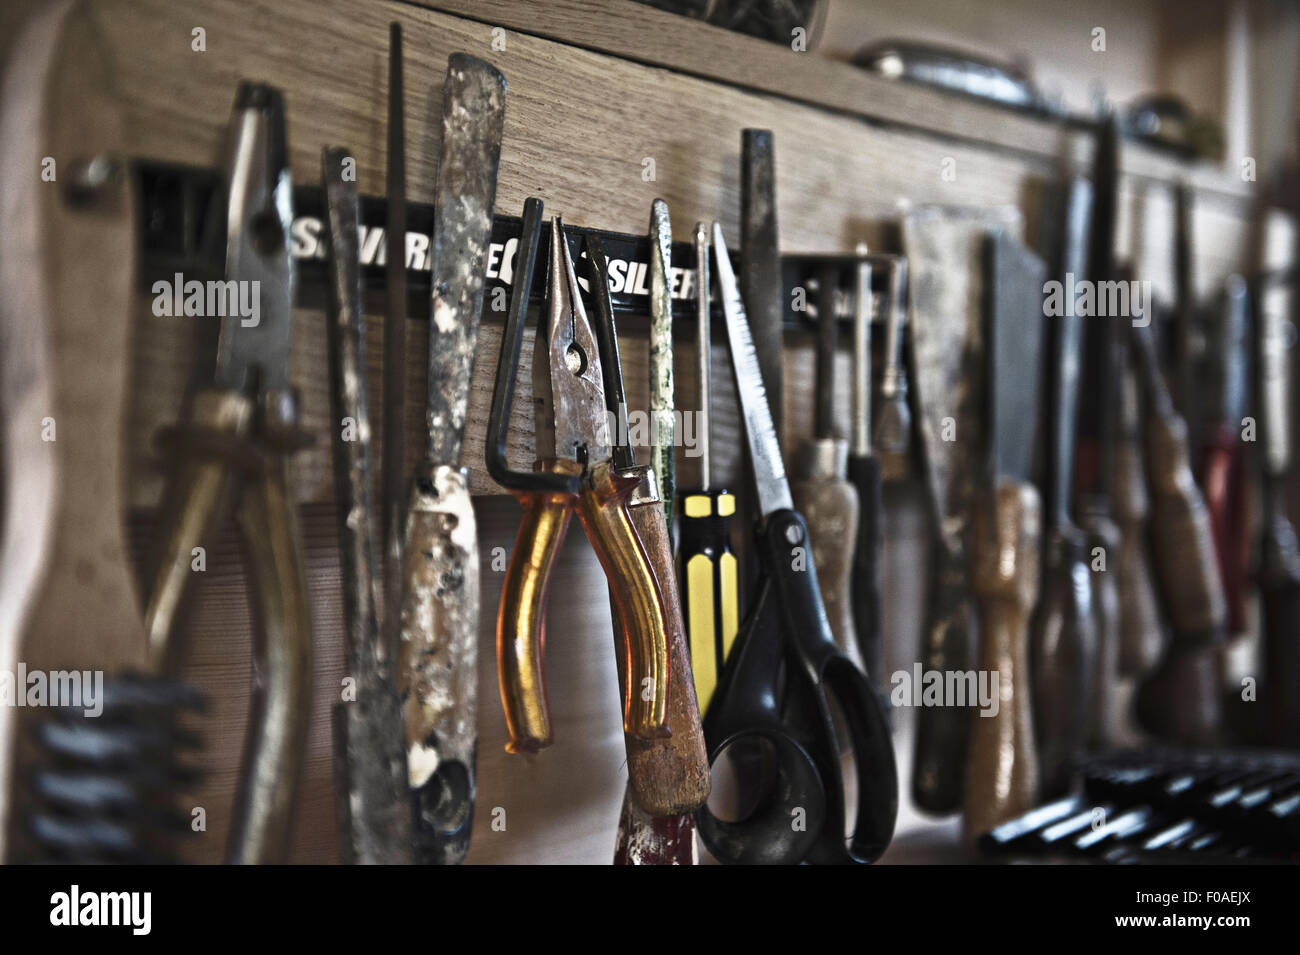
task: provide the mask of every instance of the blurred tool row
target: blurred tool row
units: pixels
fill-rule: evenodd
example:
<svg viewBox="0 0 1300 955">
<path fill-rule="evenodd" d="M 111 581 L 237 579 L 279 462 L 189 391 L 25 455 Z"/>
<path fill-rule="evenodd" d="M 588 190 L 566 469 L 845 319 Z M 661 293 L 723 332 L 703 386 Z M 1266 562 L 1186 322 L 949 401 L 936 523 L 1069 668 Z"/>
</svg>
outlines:
<svg viewBox="0 0 1300 955">
<path fill-rule="evenodd" d="M 1034 250 L 1006 210 L 921 206 L 902 214 L 898 249 L 804 259 L 809 288 L 782 282 L 773 135 L 753 128 L 742 135 L 739 268 L 719 223 L 694 225 L 688 261 L 675 263 L 668 205 L 650 207 L 648 466 L 635 459 L 604 236 L 570 231 L 535 198 L 524 203 L 487 427 L 486 470 L 523 505 L 496 616 L 499 689 L 511 753 L 537 754 L 553 741 L 544 659 L 551 568 L 575 512 L 608 580 L 629 778 L 613 857 L 627 864 L 696 862 L 696 830 L 712 857 L 728 863 L 872 863 L 890 844 L 900 803 L 890 706 L 918 705 L 912 798 L 929 813 L 963 812 L 969 839 L 1001 845 L 1008 821 L 1072 790 L 1084 771 L 1086 798 L 1100 798 L 1096 754 L 1125 750 L 1131 768 L 1154 741 L 1209 747 L 1239 742 L 1300 746 L 1300 559 L 1286 509 L 1291 404 L 1285 353 L 1295 271 L 1235 277 L 1212 304 L 1194 303 L 1184 249 L 1179 302 L 1165 311 L 1115 253 L 1119 129 L 1103 115 L 1090 176 L 1062 167 Z M 28 665 L 108 671 L 102 717 L 71 707 L 23 711 L 13 722 L 8 859 L 154 862 L 172 859 L 189 823 L 174 798 L 201 764 L 197 693 L 178 679 L 199 556 L 228 503 L 235 512 L 254 584 L 256 687 L 227 858 L 234 863 L 286 861 L 308 728 L 314 614 L 305 583 L 291 459 L 307 443 L 288 376 L 297 275 L 283 94 L 249 81 L 236 92 L 221 190 L 225 286 L 257 295 L 258 315 L 224 314 L 178 426 L 160 437 L 172 462 L 151 559 L 140 578 L 141 620 L 128 592 L 109 615 L 90 593 L 99 561 L 109 554 L 117 592 L 131 588 L 114 498 L 87 519 L 85 493 L 120 482 L 115 435 L 127 376 L 128 289 L 114 286 L 98 309 L 109 377 L 81 382 L 80 416 L 59 427 L 63 498 L 41 491 L 50 448 L 8 448 L 5 514 L 40 508 L 69 533 L 37 575 L 5 557 L 5 645 Z M 426 443 L 412 474 L 401 438 L 406 401 L 401 374 L 383 376 L 383 461 L 372 461 L 358 184 L 347 149 L 322 152 L 333 455 L 346 648 L 344 689 L 334 715 L 336 798 L 344 857 L 351 863 L 459 863 L 467 854 L 476 798 L 479 542 L 462 454 L 484 295 L 507 99 L 506 80 L 491 64 L 459 52 L 447 63 L 432 233 Z M 882 664 L 881 487 L 917 467 L 933 522 L 933 569 L 915 702 Z M 108 173 L 34 200 L 29 182 L 2 184 L 16 209 L 134 274 L 129 176 L 110 162 Z M 408 293 L 401 31 L 394 25 L 390 51 L 384 369 L 402 368 Z M 780 441 L 783 338 L 788 303 L 811 290 L 803 315 L 816 337 L 815 434 L 788 475 Z M 14 347 L 4 359 L 7 414 L 41 408 L 43 376 L 66 383 L 39 344 L 75 302 L 38 301 L 3 316 Z M 718 488 L 710 467 L 712 320 L 720 316 L 744 434 L 743 487 Z M 701 394 L 674 390 L 674 277 L 690 270 Z M 530 323 L 534 461 L 526 470 L 507 459 L 507 429 Z M 1253 589 L 1261 596 L 1263 663 L 1248 689 L 1225 679 L 1222 645 L 1249 627 Z M 677 490 L 674 469 L 682 412 L 701 414 L 701 486 Z M 841 430 L 834 404 L 840 325 L 850 324 L 852 416 Z M 112 113 L 81 145 L 114 155 Z M 1082 809 L 1074 796 L 1046 811 L 1051 822 Z M 66 263 L 67 284 L 85 290 L 85 263 Z M 1295 783 L 1279 771 L 1264 780 L 1284 800 Z M 729 766 L 727 800 L 709 796 L 722 764 Z M 45 582 L 72 567 L 78 585 L 52 591 Z M 529 310 L 536 274 L 545 286 L 544 308 Z M 14 135 L 5 150 L 45 148 Z"/>
</svg>

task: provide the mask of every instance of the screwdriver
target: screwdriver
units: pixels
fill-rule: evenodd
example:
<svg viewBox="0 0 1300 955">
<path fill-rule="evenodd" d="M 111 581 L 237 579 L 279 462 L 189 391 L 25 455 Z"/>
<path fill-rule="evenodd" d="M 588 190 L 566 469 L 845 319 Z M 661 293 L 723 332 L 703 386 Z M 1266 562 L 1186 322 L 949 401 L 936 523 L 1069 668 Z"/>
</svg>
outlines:
<svg viewBox="0 0 1300 955">
<path fill-rule="evenodd" d="M 827 262 L 819 269 L 818 315 L 814 439 L 804 444 L 798 465 L 798 480 L 791 485 L 796 507 L 806 518 L 812 555 L 821 588 L 821 594 L 834 639 L 841 652 L 862 669 L 862 662 L 849 601 L 850 573 L 857 536 L 859 505 L 856 490 L 848 481 L 848 442 L 834 434 L 834 367 L 837 339 L 835 306 L 838 289 L 839 265 Z"/>
<path fill-rule="evenodd" d="M 730 543 L 730 522 L 736 508 L 735 498 L 728 490 L 712 488 L 710 441 L 710 277 L 708 265 L 709 243 L 707 227 L 702 222 L 695 225 L 697 335 L 700 408 L 699 433 L 701 488 L 682 494 L 679 551 L 683 595 L 696 693 L 701 714 L 706 711 L 739 628 L 738 565 Z"/>
</svg>

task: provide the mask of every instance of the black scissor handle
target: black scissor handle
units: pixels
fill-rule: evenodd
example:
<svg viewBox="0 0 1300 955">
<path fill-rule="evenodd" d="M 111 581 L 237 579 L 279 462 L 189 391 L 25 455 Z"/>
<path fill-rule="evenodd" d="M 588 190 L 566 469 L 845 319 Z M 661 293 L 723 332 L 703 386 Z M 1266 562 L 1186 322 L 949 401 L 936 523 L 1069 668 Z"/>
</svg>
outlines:
<svg viewBox="0 0 1300 955">
<path fill-rule="evenodd" d="M 784 624 L 789 672 L 785 718 L 788 729 L 807 748 L 817 764 L 827 796 L 826 825 L 808 861 L 820 863 L 869 863 L 880 857 L 892 838 L 898 807 L 897 770 L 887 716 L 865 675 L 837 649 L 824 611 L 805 522 L 794 510 L 781 510 L 769 515 L 758 545 L 765 571 L 771 579 Z M 840 755 L 828 700 L 828 691 L 848 725 L 857 781 L 858 805 L 852 840 L 847 839 L 844 827 L 845 805 Z"/>
<path fill-rule="evenodd" d="M 763 785 L 765 789 L 756 799 L 746 794 L 754 809 L 735 823 L 716 818 L 705 804 L 696 813 L 697 828 L 706 845 L 717 860 L 729 864 L 798 864 L 810 853 L 822 829 L 825 817 L 826 797 L 815 760 L 787 730 L 781 715 L 779 686 L 786 644 L 771 584 L 766 580 L 739 631 L 728 663 L 703 723 L 711 764 L 736 743 L 735 753 L 748 755 L 761 744 L 768 744 L 772 764 L 770 774 L 759 773 L 756 766 L 738 765 L 739 786 Z"/>
<path fill-rule="evenodd" d="M 712 760 L 731 743 L 751 736 L 765 740 L 774 746 L 776 769 L 754 812 L 736 823 L 723 823 L 702 808 L 696 819 L 706 844 L 720 861 L 809 862 L 825 864 L 872 862 L 881 855 L 892 837 L 898 809 L 897 771 L 886 716 L 866 677 L 836 647 L 823 609 L 803 518 L 791 509 L 771 513 L 756 538 L 764 580 L 703 725 Z M 852 839 L 846 837 L 843 778 L 828 693 L 847 722 L 856 765 L 858 808 Z M 790 833 L 798 809 L 804 809 L 805 833 Z M 785 667 L 784 693 L 781 686 L 782 663 Z"/>
</svg>

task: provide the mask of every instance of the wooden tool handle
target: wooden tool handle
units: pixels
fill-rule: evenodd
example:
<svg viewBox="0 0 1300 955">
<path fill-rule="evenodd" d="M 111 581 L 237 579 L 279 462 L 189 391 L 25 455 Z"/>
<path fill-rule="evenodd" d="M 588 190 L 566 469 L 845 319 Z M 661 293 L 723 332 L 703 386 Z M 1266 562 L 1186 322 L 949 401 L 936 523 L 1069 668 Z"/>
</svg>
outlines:
<svg viewBox="0 0 1300 955">
<path fill-rule="evenodd" d="M 1163 628 L 1148 553 L 1147 522 L 1149 506 L 1141 447 L 1134 435 L 1123 435 L 1115 447 L 1112 513 L 1119 534 L 1118 549 L 1107 552 L 1108 567 L 1117 587 L 1119 600 L 1119 672 L 1123 677 L 1136 678 L 1144 676 L 1157 664 L 1164 644 Z"/>
<path fill-rule="evenodd" d="M 843 480 L 807 480 L 793 482 L 791 487 L 795 508 L 802 514 L 809 529 L 809 538 L 824 608 L 838 649 L 860 669 L 864 669 L 853 619 L 851 598 L 851 574 L 858 527 L 858 501 L 854 487 Z"/>
<path fill-rule="evenodd" d="M 544 670 L 545 617 L 552 566 L 567 530 L 574 505 L 574 496 L 567 493 L 518 494 L 524 512 L 511 553 L 499 605 L 497 624 L 497 661 L 500 692 L 509 738 L 505 748 L 510 753 L 533 753 L 551 744 L 553 738 Z M 539 462 L 538 469 L 562 470 L 567 461 Z"/>
<path fill-rule="evenodd" d="M 305 755 L 311 715 L 312 631 L 297 511 L 290 494 L 290 463 L 286 455 L 268 455 L 260 476 L 243 487 L 237 514 L 250 577 L 254 582 L 252 597 L 253 618 L 260 623 L 254 633 L 254 691 L 242 775 L 229 842 L 228 861 L 239 864 L 284 864 L 288 858 L 296 796 Z"/>
<path fill-rule="evenodd" d="M 1151 525 L 1157 575 L 1166 611 L 1175 632 L 1175 639 L 1213 642 L 1221 637 L 1226 618 L 1226 603 L 1217 565 L 1208 512 L 1190 470 L 1185 425 L 1180 417 L 1152 415 L 1147 423 L 1146 441 L 1147 471 L 1152 500 Z"/>
<path fill-rule="evenodd" d="M 1038 790 L 1038 763 L 1032 736 L 1028 652 L 1028 623 L 1039 589 L 1039 538 L 1041 530 L 1041 509 L 1038 492 L 1029 484 L 1003 481 L 995 489 L 992 508 L 977 508 L 974 517 L 973 587 L 979 604 L 981 641 L 980 670 L 998 674 L 998 707 L 995 715 L 967 714 L 973 722 L 965 792 L 965 831 L 969 841 L 998 824 L 1033 808 Z"/>
<path fill-rule="evenodd" d="M 115 672 L 146 667 L 147 646 L 122 522 L 127 472 L 123 434 L 131 361 L 131 329 L 139 242 L 133 178 L 124 167 L 125 118 L 96 14 L 88 4 L 60 1 L 33 6 L 30 17 L 10 14 L 9 24 L 25 21 L 8 39 L 0 104 L 0 205 L 5 214 L 0 236 L 0 556 L 0 673 L 14 674 L 21 659 L 31 670 L 78 669 Z M 0 859 L 6 858 L 10 799 L 28 780 L 28 769 L 10 757 L 17 737 L 31 740 L 26 724 L 49 715 L 46 709 L 18 709 L 12 698 L 0 705 Z M 87 160 L 113 164 L 101 186 L 88 192 L 77 188 Z M 41 182 L 40 170 L 57 162 L 57 181 Z"/>
<path fill-rule="evenodd" d="M 662 503 L 657 500 L 628 508 L 629 515 L 661 589 L 667 627 L 669 663 L 668 681 L 669 699 L 667 722 L 672 737 L 649 740 L 626 734 L 629 782 L 639 808 L 651 816 L 674 816 L 693 812 L 706 802 L 710 791 L 710 771 L 691 669 L 684 622 L 673 560 L 671 540 Z M 622 693 L 627 696 L 627 673 L 619 653 L 619 677 Z"/>
<path fill-rule="evenodd" d="M 604 570 L 614 600 L 627 676 L 623 689 L 624 731 L 649 740 L 669 736 L 668 715 L 670 694 L 668 684 L 669 659 L 667 625 L 660 585 L 628 514 L 628 502 L 638 480 L 617 475 L 607 461 L 594 466 L 579 498 L 578 513 L 590 542 Z"/>
<path fill-rule="evenodd" d="M 1093 683 L 1098 631 L 1094 616 L 1092 583 L 1084 559 L 1087 549 L 1082 533 L 1071 527 L 1054 529 L 1047 541 L 1042 595 L 1034 611 L 1030 642 L 1034 728 L 1044 798 L 1056 796 L 1068 787 L 1070 765 L 1083 750 L 1094 694 L 1102 688 Z"/>
<path fill-rule="evenodd" d="M 417 472 L 408 506 L 396 685 L 402 701 L 405 726 L 408 783 L 413 811 L 415 861 L 422 864 L 458 864 L 468 851 L 476 784 L 477 704 L 477 651 L 480 601 L 479 560 L 476 523 L 465 470 L 451 466 L 424 466 Z"/>
<path fill-rule="evenodd" d="M 1121 548 L 1119 527 L 1101 511 L 1084 506 L 1081 517 L 1086 538 L 1076 566 L 1083 574 L 1089 587 L 1091 603 L 1092 662 L 1089 705 L 1085 714 L 1084 746 L 1091 749 L 1106 749 L 1132 737 L 1131 719 L 1126 712 L 1132 691 L 1121 684 L 1118 667 L 1120 648 L 1120 596 L 1118 571 L 1108 562 Z"/>
<path fill-rule="evenodd" d="M 937 814 L 953 813 L 961 808 L 971 723 L 969 712 L 957 707 L 922 707 L 917 711 L 912 786 L 913 799 L 922 810 Z M 974 636 L 976 627 L 964 564 L 941 545 L 936 551 L 931 604 L 923 649 L 923 667 L 925 671 L 968 670 L 975 666 Z"/>
</svg>

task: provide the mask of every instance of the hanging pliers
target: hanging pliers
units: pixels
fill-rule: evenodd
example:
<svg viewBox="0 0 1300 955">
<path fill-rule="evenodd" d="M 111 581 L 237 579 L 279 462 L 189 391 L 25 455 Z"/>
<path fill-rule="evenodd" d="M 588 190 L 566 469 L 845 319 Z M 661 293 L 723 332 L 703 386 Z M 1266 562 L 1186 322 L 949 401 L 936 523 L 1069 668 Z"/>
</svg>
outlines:
<svg viewBox="0 0 1300 955">
<path fill-rule="evenodd" d="M 577 512 L 608 579 L 618 619 L 616 623 L 627 676 L 623 697 L 624 732 L 645 739 L 668 737 L 668 647 L 665 610 L 659 584 L 627 509 L 641 482 L 618 472 L 612 464 L 611 437 L 598 343 L 585 311 L 562 224 L 557 217 L 551 224 L 549 300 L 534 346 L 533 373 L 537 481 L 510 481 L 524 511 L 503 587 L 497 627 L 498 672 L 511 752 L 535 752 L 553 742 L 543 665 L 545 613 L 551 568 L 573 512 Z M 526 287 L 518 275 L 506 339 L 517 338 L 526 300 Z M 525 231 L 539 232 L 540 203 L 525 209 Z M 513 376 L 514 364 L 505 362 L 508 342 L 503 342 L 504 375 Z M 494 418 L 501 413 L 494 395 Z"/>
<path fill-rule="evenodd" d="M 230 161 L 226 183 L 226 280 L 235 290 L 234 301 L 257 295 L 259 308 L 247 316 L 230 307 L 220 321 L 214 369 L 193 397 L 185 421 L 162 436 L 175 461 L 163 500 L 156 549 L 149 568 L 146 619 L 152 665 L 163 674 L 175 669 L 180 653 L 178 636 L 204 551 L 213 544 L 223 499 L 232 495 L 250 577 L 258 626 L 254 634 L 253 702 L 227 858 L 235 863 L 281 863 L 287 860 L 294 794 L 304 755 L 310 713 L 311 629 L 297 513 L 291 490 L 290 456 L 307 443 L 299 427 L 297 394 L 289 385 L 291 318 L 295 275 L 288 242 L 292 211 L 283 99 L 278 89 L 245 82 L 239 87 L 231 123 Z"/>
</svg>

